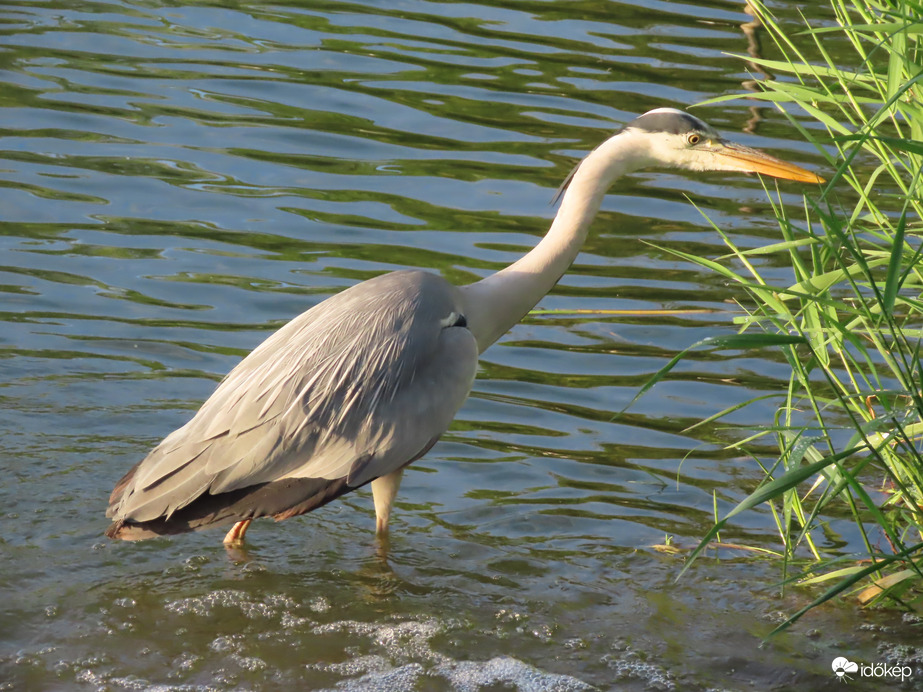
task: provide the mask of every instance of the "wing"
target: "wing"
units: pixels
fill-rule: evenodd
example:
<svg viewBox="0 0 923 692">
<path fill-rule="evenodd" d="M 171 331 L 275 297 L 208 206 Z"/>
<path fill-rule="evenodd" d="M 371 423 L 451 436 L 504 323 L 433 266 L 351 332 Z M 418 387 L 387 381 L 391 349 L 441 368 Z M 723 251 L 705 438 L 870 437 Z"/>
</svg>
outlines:
<svg viewBox="0 0 923 692">
<path fill-rule="evenodd" d="M 174 512 L 208 496 L 240 497 L 245 489 L 283 481 L 286 488 L 304 487 L 311 493 L 336 484 L 339 495 L 404 466 L 426 451 L 447 428 L 469 392 L 476 372 L 477 344 L 464 324 L 458 290 L 433 273 L 406 271 L 387 274 L 351 287 L 302 314 L 261 344 L 232 371 L 188 423 L 168 436 L 115 487 L 107 514 L 118 522 L 145 522 L 170 517 Z M 297 506 L 298 492 L 291 491 L 285 502 Z M 304 483 L 297 479 L 318 479 L 318 483 Z"/>
</svg>

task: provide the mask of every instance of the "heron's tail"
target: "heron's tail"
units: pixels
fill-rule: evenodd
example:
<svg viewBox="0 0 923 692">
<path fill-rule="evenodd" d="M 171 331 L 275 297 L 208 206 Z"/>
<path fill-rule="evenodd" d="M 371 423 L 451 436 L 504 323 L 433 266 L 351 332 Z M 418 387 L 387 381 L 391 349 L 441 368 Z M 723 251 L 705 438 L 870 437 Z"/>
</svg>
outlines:
<svg viewBox="0 0 923 692">
<path fill-rule="evenodd" d="M 347 485 L 345 477 L 337 479 L 289 478 L 213 495 L 208 493 L 203 494 L 187 505 L 169 515 L 138 523 L 128 518 L 116 519 L 104 532 L 109 538 L 132 541 L 201 530 L 264 516 L 273 516 L 277 521 L 311 511 L 356 488 Z"/>
</svg>

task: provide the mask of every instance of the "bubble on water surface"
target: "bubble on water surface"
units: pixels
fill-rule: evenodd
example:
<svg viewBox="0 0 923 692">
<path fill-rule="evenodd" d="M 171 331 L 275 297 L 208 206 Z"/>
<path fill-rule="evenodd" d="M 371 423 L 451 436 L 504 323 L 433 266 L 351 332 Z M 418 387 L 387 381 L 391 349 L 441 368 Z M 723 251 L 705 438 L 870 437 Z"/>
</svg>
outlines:
<svg viewBox="0 0 923 692">
<path fill-rule="evenodd" d="M 271 594 L 257 597 L 238 590 L 216 590 L 200 596 L 184 598 L 169 602 L 165 606 L 166 610 L 179 614 L 192 614 L 210 618 L 216 608 L 238 609 L 246 618 L 274 618 L 296 607 L 296 602 L 287 596 L 280 594 Z"/>
<path fill-rule="evenodd" d="M 234 653 L 230 658 L 239 666 L 243 669 L 252 672 L 264 670 L 267 668 L 267 663 L 259 658 L 251 656 L 242 656 Z"/>
<path fill-rule="evenodd" d="M 405 621 L 394 624 L 383 624 L 352 621 L 342 621 L 318 626 L 312 631 L 316 634 L 321 634 L 345 631 L 370 637 L 392 657 L 400 659 L 413 658 L 440 662 L 449 659 L 444 655 L 434 651 L 429 644 L 429 639 L 443 630 L 443 626 L 436 620 L 425 620 L 421 621 Z"/>
<path fill-rule="evenodd" d="M 333 689 L 338 691 L 355 692 L 412 692 L 417 689 L 417 681 L 424 673 L 423 666 L 417 663 L 412 663 L 397 668 L 393 668 L 383 672 L 376 672 L 365 675 L 359 678 L 342 681 Z"/>
<path fill-rule="evenodd" d="M 309 604 L 311 610 L 318 613 L 322 613 L 330 610 L 331 606 L 329 600 L 321 596 L 319 596 L 311 601 Z"/>
<path fill-rule="evenodd" d="M 282 614 L 281 619 L 281 624 L 284 629 L 296 629 L 313 622 L 308 618 L 295 615 L 287 612 Z"/>
<path fill-rule="evenodd" d="M 367 637 L 384 652 L 356 657 L 344 662 L 309 666 L 318 670 L 350 676 L 362 675 L 337 684 L 336 690 L 413 690 L 419 677 L 437 678 L 448 682 L 451 689 L 460 692 L 477 692 L 486 686 L 503 685 L 521 692 L 573 692 L 596 689 L 590 685 L 574 677 L 546 672 L 513 657 L 502 656 L 483 661 L 459 661 L 433 649 L 429 640 L 434 636 L 452 629 L 454 625 L 431 619 L 419 621 L 406 621 L 390 624 L 349 621 L 336 622 L 315 627 L 313 632 L 320 635 L 345 631 Z"/>
<path fill-rule="evenodd" d="M 368 673 L 375 673 L 388 671 L 393 668 L 392 664 L 386 657 L 378 655 L 364 655 L 340 662 L 327 664 L 317 664 L 311 667 L 317 669 L 321 669 L 327 672 L 335 673 L 341 675 L 351 677 Z"/>
<path fill-rule="evenodd" d="M 676 689 L 676 683 L 669 671 L 640 659 L 637 653 L 628 651 L 618 658 L 611 658 L 603 657 L 609 667 L 614 673 L 614 680 L 626 681 L 631 680 L 641 680 L 646 683 L 647 689 L 667 692 L 671 692 Z"/>
<path fill-rule="evenodd" d="M 209 645 L 209 649 L 217 653 L 236 652 L 240 651 L 243 647 L 245 642 L 245 637 L 239 633 L 235 635 L 223 636 L 216 637 Z"/>
<path fill-rule="evenodd" d="M 472 661 L 457 661 L 437 667 L 434 672 L 450 681 L 453 690 L 460 692 L 477 692 L 486 686 L 494 686 L 500 684 L 508 685 L 519 692 L 577 692 L 597 689 L 592 686 L 574 677 L 546 672 L 512 657 L 505 656 L 494 658 L 484 662 Z"/>
<path fill-rule="evenodd" d="M 284 622 L 296 622 L 289 609 L 308 606 L 283 595 L 265 597 L 232 590 L 217 590 L 204 595 L 165 602 L 165 610 L 186 616 L 207 617 L 216 625 L 224 620 L 223 608 L 231 608 L 256 617 L 272 617 L 273 621 L 257 620 L 251 624 L 259 631 L 237 632 L 217 629 L 204 649 L 176 654 L 158 674 L 146 671 L 140 675 L 118 674 L 119 662 L 103 654 L 89 654 L 68 659 L 52 649 L 19 652 L 15 659 L 22 663 L 53 670 L 58 677 L 90 690 L 141 690 L 159 692 L 198 692 L 246 689 L 248 685 L 298 685 L 324 674 L 322 685 L 335 692 L 402 692 L 429 688 L 471 692 L 494 688 L 531 692 L 575 692 L 597 689 L 577 678 L 545 670 L 511 656 L 495 656 L 478 660 L 476 654 L 462 644 L 433 644 L 436 639 L 469 631 L 471 626 L 457 619 L 442 620 L 430 617 L 379 622 L 345 620 L 322 624 L 307 623 L 295 636 L 310 649 L 321 639 L 340 646 L 346 660 L 301 664 L 302 676 L 278 678 L 276 643 L 290 644 L 296 640 L 278 638 Z M 626 662 L 608 663 L 622 679 L 641 677 L 655 689 L 671 689 L 658 685 L 656 675 L 641 676 L 645 671 L 624 668 Z M 461 655 L 470 656 L 474 660 L 458 660 Z M 88 631 L 88 643 L 94 634 Z"/>
</svg>

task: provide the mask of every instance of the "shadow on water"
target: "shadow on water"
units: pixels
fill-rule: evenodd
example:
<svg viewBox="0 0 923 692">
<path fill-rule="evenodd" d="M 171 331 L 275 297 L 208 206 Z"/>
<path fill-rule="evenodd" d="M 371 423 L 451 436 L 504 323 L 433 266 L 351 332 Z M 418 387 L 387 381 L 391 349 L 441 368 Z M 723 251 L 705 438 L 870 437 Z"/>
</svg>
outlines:
<svg viewBox="0 0 923 692">
<path fill-rule="evenodd" d="M 485 355 L 473 395 L 448 435 L 406 475 L 387 551 L 374 541 L 371 500 L 364 492 L 284 525 L 256 522 L 250 547 L 225 555 L 217 533 L 123 545 L 103 539 L 105 499 L 115 480 L 166 434 L 183 423 L 238 359 L 291 317 L 348 285 L 394 268 L 423 267 L 466 283 L 506 265 L 536 242 L 554 212 L 548 201 L 577 158 L 638 112 L 736 91 L 749 76 L 726 52 L 746 52 L 743 7 L 734 2 L 398 3 L 43 2 L 6 2 L 0 29 L 0 423 L 2 482 L 0 689 L 112 689 L 579 690 L 834 689 L 830 661 L 837 655 L 877 661 L 879 636 L 900 644 L 913 636 L 882 616 L 842 607 L 817 613 L 797 629 L 759 649 L 761 638 L 812 594 L 790 588 L 780 598 L 778 563 L 734 552 L 700 564 L 677 584 L 682 557 L 654 546 L 691 547 L 709 526 L 715 504 L 730 508 L 761 477 L 751 460 L 721 449 L 738 431 L 713 425 L 684 430 L 733 402 L 781 389 L 785 374 L 773 353 L 700 354 L 618 418 L 643 381 L 684 346 L 732 328 L 734 292 L 726 284 L 653 250 L 645 239 L 714 258 L 725 252 L 689 199 L 746 247 L 774 235 L 760 181 L 647 172 L 621 182 L 606 201 L 583 255 L 541 307 L 565 310 L 695 308 L 705 312 L 660 317 L 529 317 Z M 775 113 L 723 105 L 696 112 L 736 138 L 816 167 L 816 158 Z M 774 549 L 774 524 L 765 511 L 741 515 L 726 540 Z M 826 550 L 845 550 L 857 540 L 847 524 L 830 521 Z M 766 406 L 731 419 L 737 426 L 757 423 Z M 784 185 L 783 201 L 800 204 L 799 188 Z"/>
</svg>

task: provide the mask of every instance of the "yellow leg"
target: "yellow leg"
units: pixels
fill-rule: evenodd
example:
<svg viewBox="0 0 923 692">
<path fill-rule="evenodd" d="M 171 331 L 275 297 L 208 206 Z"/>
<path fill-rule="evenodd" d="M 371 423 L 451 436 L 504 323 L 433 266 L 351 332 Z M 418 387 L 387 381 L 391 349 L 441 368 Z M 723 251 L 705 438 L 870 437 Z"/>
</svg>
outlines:
<svg viewBox="0 0 923 692">
<path fill-rule="evenodd" d="M 253 519 L 247 519 L 236 523 L 226 535 L 223 541 L 225 545 L 239 545 L 243 543 L 245 534 Z"/>
<path fill-rule="evenodd" d="M 376 535 L 384 537 L 387 537 L 389 533 L 388 519 L 380 516 L 376 516 Z"/>
<path fill-rule="evenodd" d="M 371 486 L 376 513 L 376 533 L 380 536 L 388 535 L 388 523 L 394 499 L 400 485 L 403 469 L 373 480 Z"/>
</svg>

